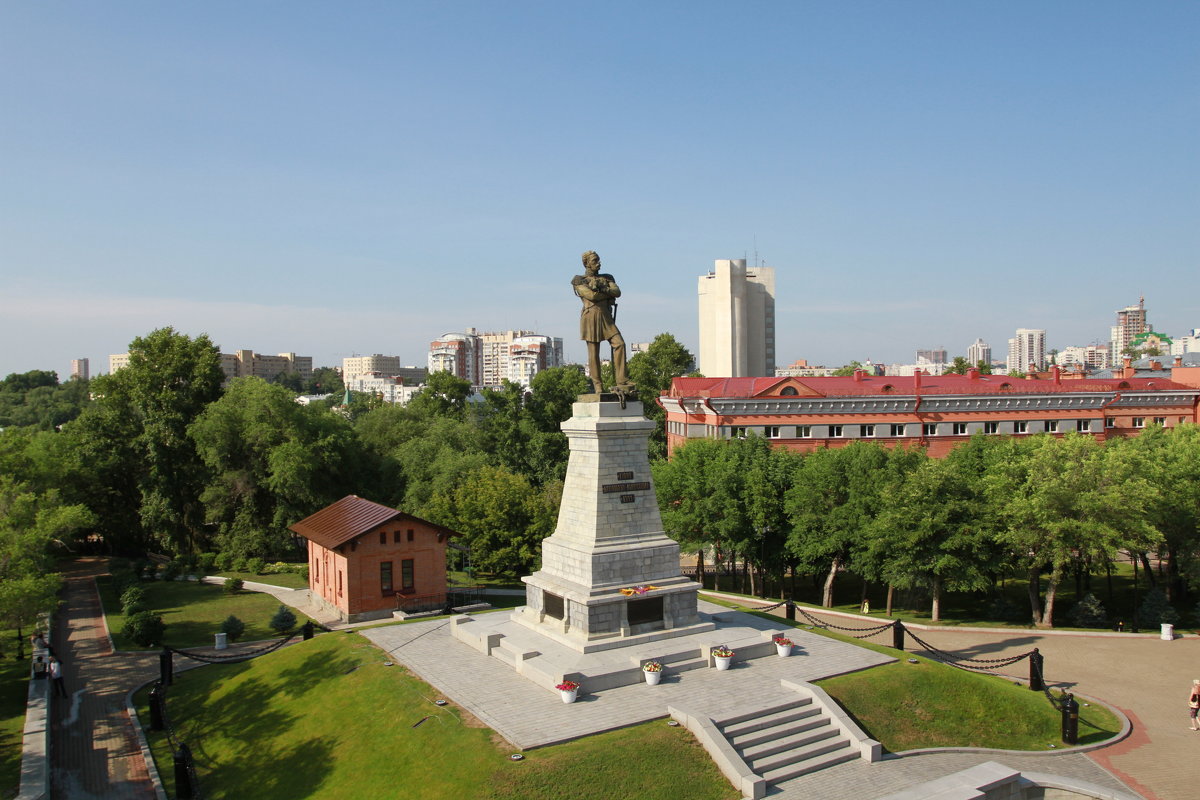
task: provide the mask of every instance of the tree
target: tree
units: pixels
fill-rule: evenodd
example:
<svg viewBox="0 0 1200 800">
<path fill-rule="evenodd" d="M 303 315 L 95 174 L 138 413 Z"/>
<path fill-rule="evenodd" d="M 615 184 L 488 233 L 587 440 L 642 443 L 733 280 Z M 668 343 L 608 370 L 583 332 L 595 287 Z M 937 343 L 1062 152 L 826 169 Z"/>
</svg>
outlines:
<svg viewBox="0 0 1200 800">
<path fill-rule="evenodd" d="M 1158 499 L 1158 490 L 1129 470 L 1127 462 L 1116 457 L 1089 436 L 1069 434 L 1060 439 L 1052 436 L 1033 437 L 1017 447 L 1024 457 L 1005 459 L 988 477 L 988 490 L 1002 526 L 997 537 L 1008 548 L 1011 558 L 1027 572 L 1032 620 L 1036 627 L 1051 627 L 1057 589 L 1068 568 L 1094 561 L 1102 563 L 1114 558 L 1122 548 L 1144 550 L 1162 539 L 1147 519 L 1148 507 Z M 1043 572 L 1048 576 L 1044 605 L 1038 593 L 1039 579 Z"/>
<path fill-rule="evenodd" d="M 193 339 L 168 327 L 134 339 L 129 348 L 129 366 L 95 381 L 98 399 L 92 406 L 98 409 L 90 422 L 81 427 L 81 433 L 95 437 L 85 445 L 96 450 L 113 444 L 121 450 L 126 469 L 132 469 L 140 497 L 137 506 L 142 527 L 159 545 L 173 552 L 194 552 L 202 549 L 206 541 L 203 504 L 199 500 L 208 476 L 186 429 L 209 403 L 220 397 L 224 377 L 218 350 L 204 334 Z M 126 475 L 106 476 L 117 485 L 111 488 L 123 492 Z"/>
<path fill-rule="evenodd" d="M 990 363 L 981 359 L 977 362 L 976 367 L 979 371 L 981 375 L 988 375 L 993 374 L 993 368 Z"/>
<path fill-rule="evenodd" d="M 271 619 L 269 624 L 271 628 L 281 635 L 295 628 L 297 623 L 297 618 L 290 608 L 281 604 Z"/>
<path fill-rule="evenodd" d="M 256 377 L 235 379 L 221 398 L 208 405 L 186 430 L 210 476 L 199 498 L 205 509 L 205 522 L 216 527 L 216 541 L 220 550 L 238 558 L 281 557 L 294 548 L 287 526 L 347 494 L 367 490 L 372 460 L 359 444 L 348 421 L 319 408 L 299 405 L 290 391 Z"/>
<path fill-rule="evenodd" d="M 241 638 L 245 630 L 245 623 L 236 616 L 231 614 L 221 623 L 221 632 L 225 633 L 229 641 L 234 642 Z"/>
<path fill-rule="evenodd" d="M 638 395 L 642 403 L 645 416 L 655 423 L 656 427 L 650 438 L 649 451 L 652 460 L 666 456 L 665 412 L 657 403 L 658 398 L 670 388 L 673 379 L 684 375 L 691 367 L 694 361 L 693 355 L 669 333 L 658 334 L 646 350 L 633 355 L 628 364 L 629 378 L 636 384 Z"/>
<path fill-rule="evenodd" d="M 832 375 L 836 377 L 852 377 L 855 373 L 855 371 L 863 368 L 863 364 L 857 360 L 853 360 L 848 364 L 832 372 Z"/>
<path fill-rule="evenodd" d="M 943 374 L 952 374 L 965 375 L 971 366 L 965 357 L 960 356 L 956 356 L 950 365 L 944 368 Z"/>
<path fill-rule="evenodd" d="M 142 611 L 127 618 L 122 634 L 141 647 L 148 647 L 152 645 L 162 645 L 166 626 L 161 616 L 151 611 Z"/>
<path fill-rule="evenodd" d="M 446 416 L 450 415 L 459 416 L 463 415 L 466 409 L 468 400 L 472 393 L 471 382 L 447 372 L 435 371 L 428 376 L 425 386 L 411 398 L 408 404 L 409 411 L 417 416 L 426 417 Z"/>
</svg>

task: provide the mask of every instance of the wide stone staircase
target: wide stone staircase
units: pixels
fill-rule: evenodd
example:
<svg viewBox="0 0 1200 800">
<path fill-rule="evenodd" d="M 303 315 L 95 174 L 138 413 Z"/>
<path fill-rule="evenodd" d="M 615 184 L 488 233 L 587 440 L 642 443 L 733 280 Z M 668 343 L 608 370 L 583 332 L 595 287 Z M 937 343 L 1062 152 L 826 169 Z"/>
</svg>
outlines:
<svg viewBox="0 0 1200 800">
<path fill-rule="evenodd" d="M 748 713 L 714 721 L 717 728 L 749 768 L 769 785 L 861 757 L 860 751 L 834 722 L 826 710 L 806 696 L 797 698 Z"/>
</svg>

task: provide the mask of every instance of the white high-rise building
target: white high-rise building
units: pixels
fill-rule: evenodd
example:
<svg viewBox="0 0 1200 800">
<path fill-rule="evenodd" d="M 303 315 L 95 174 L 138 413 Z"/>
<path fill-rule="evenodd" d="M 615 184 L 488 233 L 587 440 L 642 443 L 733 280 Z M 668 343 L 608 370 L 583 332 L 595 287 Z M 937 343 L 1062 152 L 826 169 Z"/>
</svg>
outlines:
<svg viewBox="0 0 1200 800">
<path fill-rule="evenodd" d="M 79 379 L 85 381 L 89 380 L 90 376 L 89 362 L 89 358 L 81 358 L 71 360 L 71 372 L 70 377 L 73 379 Z"/>
<path fill-rule="evenodd" d="M 1027 372 L 1032 364 L 1037 371 L 1045 370 L 1046 366 L 1045 341 L 1046 331 L 1042 329 L 1017 329 L 1015 337 L 1008 340 L 1008 355 L 1006 364 L 1008 371 Z"/>
<path fill-rule="evenodd" d="M 379 373 L 386 376 L 393 376 L 398 374 L 401 365 L 399 356 L 390 356 L 379 354 L 362 356 L 343 357 L 342 376 L 344 381 L 351 380 L 357 376 L 372 373 Z"/>
<path fill-rule="evenodd" d="M 712 272 L 698 278 L 700 371 L 709 377 L 752 377 L 773 376 L 775 371 L 775 273 L 772 267 L 747 267 L 745 259 L 718 259 Z"/>
<path fill-rule="evenodd" d="M 1060 366 L 1083 365 L 1095 369 L 1102 369 L 1110 366 L 1110 355 L 1108 345 L 1093 344 L 1085 346 L 1071 346 L 1063 348 L 1057 355 L 1057 362 Z"/>
<path fill-rule="evenodd" d="M 1200 352 L 1200 328 L 1193 328 L 1188 335 L 1176 337 L 1172 340 L 1172 344 L 1170 350 L 1170 355 L 1182 355 L 1192 352 Z"/>
<path fill-rule="evenodd" d="M 987 364 L 991 364 L 992 354 L 992 349 L 990 345 L 984 342 L 981 338 L 977 338 L 973 344 L 968 347 L 967 352 L 966 359 L 971 366 L 976 366 L 981 361 Z"/>
</svg>

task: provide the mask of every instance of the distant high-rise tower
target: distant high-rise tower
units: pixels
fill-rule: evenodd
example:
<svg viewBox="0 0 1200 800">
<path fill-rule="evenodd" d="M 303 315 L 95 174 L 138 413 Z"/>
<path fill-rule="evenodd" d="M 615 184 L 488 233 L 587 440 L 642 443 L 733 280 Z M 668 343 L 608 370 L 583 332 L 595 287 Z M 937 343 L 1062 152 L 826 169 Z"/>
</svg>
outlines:
<svg viewBox="0 0 1200 800">
<path fill-rule="evenodd" d="M 989 344 L 985 343 L 981 338 L 977 338 L 975 342 L 967 348 L 967 361 L 972 366 L 978 365 L 981 361 L 987 364 L 991 364 L 992 350 Z"/>
<path fill-rule="evenodd" d="M 947 363 L 947 350 L 942 346 L 941 348 L 918 350 L 915 353 L 917 363 L 943 364 Z"/>
<path fill-rule="evenodd" d="M 1032 365 L 1038 371 L 1046 369 L 1045 342 L 1046 331 L 1042 329 L 1017 329 L 1015 338 L 1008 339 L 1008 355 L 1006 364 L 1008 371 L 1027 372 Z"/>
<path fill-rule="evenodd" d="M 745 259 L 716 259 L 713 272 L 698 278 L 700 371 L 709 377 L 754 377 L 773 376 L 775 369 L 775 276 L 773 267 L 747 267 Z"/>
<path fill-rule="evenodd" d="M 1111 339 L 1110 356 L 1114 363 L 1118 363 L 1123 352 L 1130 344 L 1134 337 L 1149 330 L 1143 296 L 1139 298 L 1139 304 L 1135 306 L 1130 306 L 1117 311 L 1117 324 L 1111 328 Z"/>
<path fill-rule="evenodd" d="M 89 358 L 80 358 L 71 361 L 71 372 L 70 376 L 72 379 L 89 380 Z"/>
</svg>

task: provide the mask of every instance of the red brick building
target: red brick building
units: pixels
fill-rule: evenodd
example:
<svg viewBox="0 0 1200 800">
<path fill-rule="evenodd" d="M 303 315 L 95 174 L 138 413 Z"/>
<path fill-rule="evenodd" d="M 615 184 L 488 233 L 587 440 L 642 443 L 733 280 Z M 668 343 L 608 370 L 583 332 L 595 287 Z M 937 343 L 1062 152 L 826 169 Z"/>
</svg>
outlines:
<svg viewBox="0 0 1200 800">
<path fill-rule="evenodd" d="M 728 438 L 756 433 L 780 445 L 802 451 L 841 446 L 863 439 L 889 445 L 919 445 L 938 457 L 976 433 L 1016 435 L 1086 433 L 1099 438 L 1134 435 L 1151 423 L 1169 427 L 1188 422 L 1200 422 L 1200 388 L 1192 381 L 1117 376 L 1109 379 L 1068 379 L 1055 368 L 1046 379 L 1026 379 L 968 371 L 967 375 L 872 376 L 860 370 L 851 377 L 676 378 L 659 401 L 665 410 L 669 451 L 691 438 Z"/>
<path fill-rule="evenodd" d="M 456 535 L 450 530 L 392 508 L 351 495 L 292 525 L 289 529 L 308 540 L 309 586 L 314 603 L 323 604 L 349 622 L 388 617 L 406 601 L 422 601 L 432 606 L 446 601 L 446 551 L 449 538 Z"/>
</svg>

